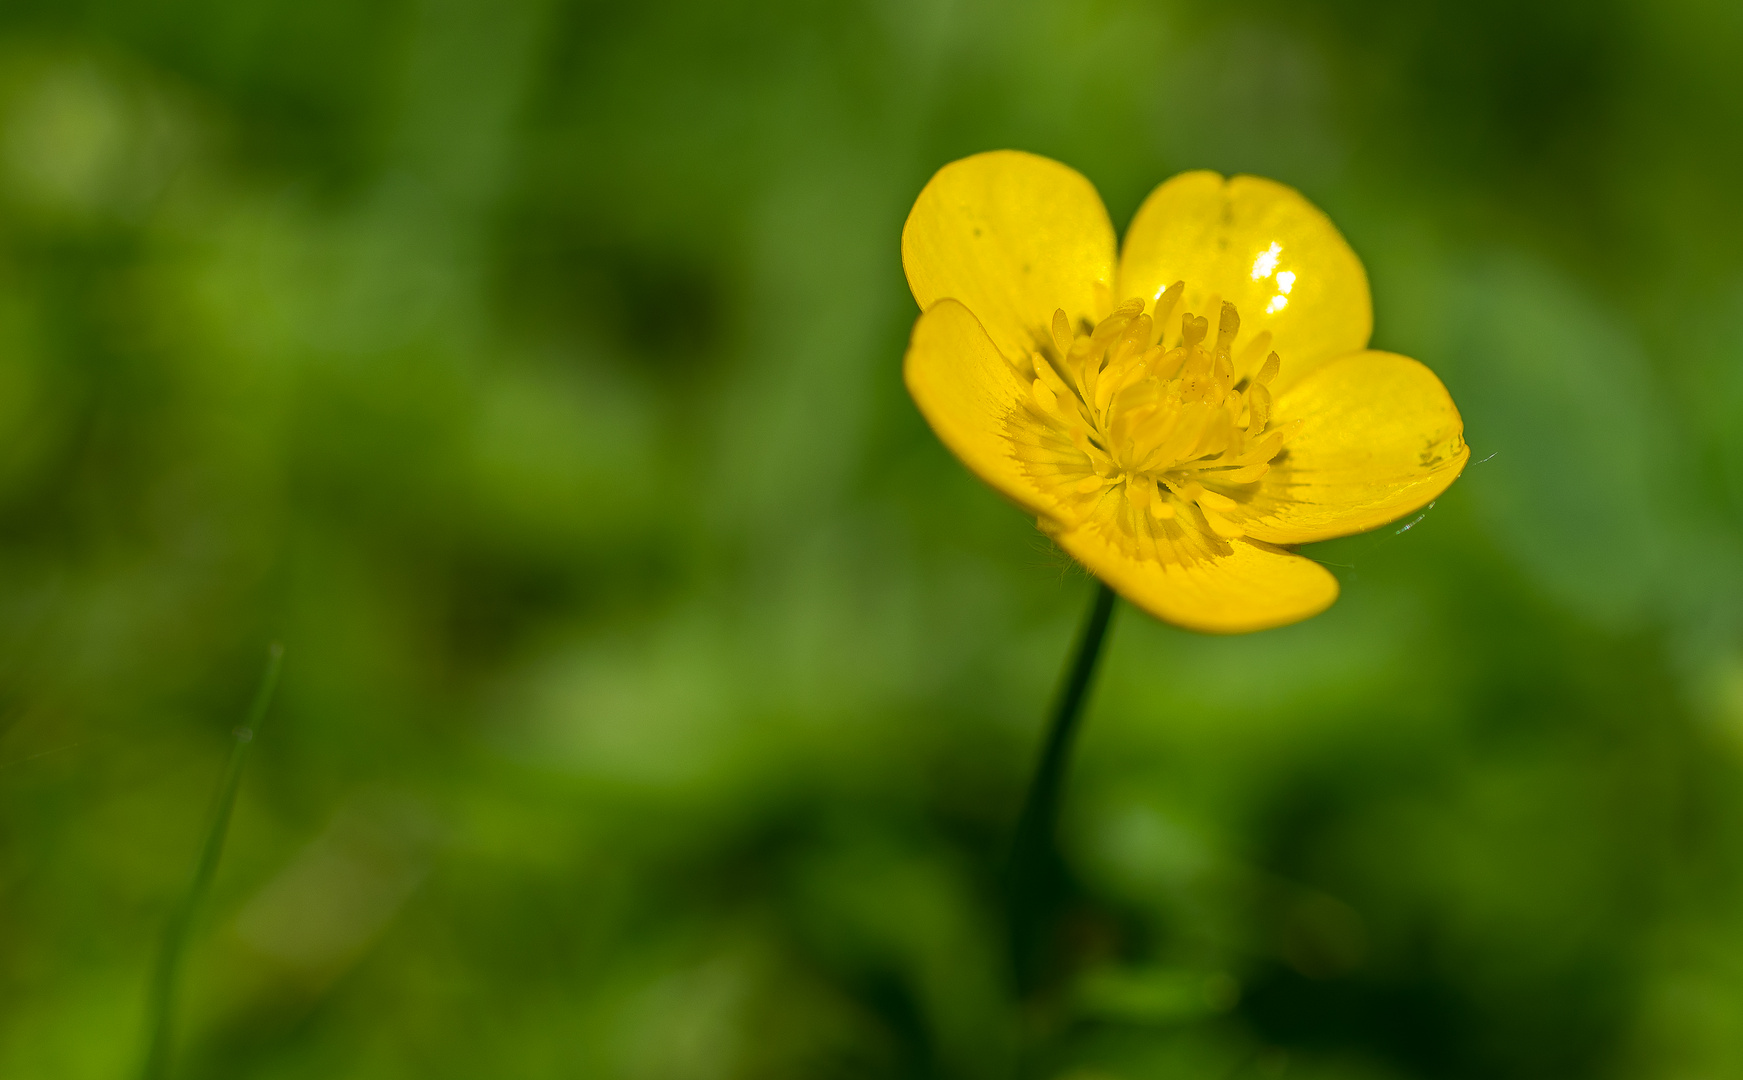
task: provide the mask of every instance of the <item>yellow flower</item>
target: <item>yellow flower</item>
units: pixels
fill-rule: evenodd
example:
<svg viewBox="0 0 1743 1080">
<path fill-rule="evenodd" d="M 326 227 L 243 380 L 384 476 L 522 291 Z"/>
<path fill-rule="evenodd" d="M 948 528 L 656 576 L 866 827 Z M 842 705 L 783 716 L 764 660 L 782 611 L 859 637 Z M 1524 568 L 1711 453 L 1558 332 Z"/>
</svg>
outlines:
<svg viewBox="0 0 1743 1080">
<path fill-rule="evenodd" d="M 1111 222 L 1094 187 L 1076 170 L 1033 154 L 1004 151 L 971 156 L 942 168 L 921 192 L 902 232 L 903 265 L 921 311 L 903 365 L 909 392 L 940 439 L 984 481 L 1028 511 L 1058 544 L 1131 602 L 1165 621 L 1207 632 L 1240 632 L 1287 624 L 1324 611 L 1337 597 L 1337 581 L 1323 566 L 1280 547 L 1365 531 L 1436 499 L 1457 476 L 1468 458 L 1459 413 L 1436 375 L 1414 359 L 1367 349 L 1373 319 L 1363 266 L 1330 221 L 1293 189 L 1256 177 L 1186 172 L 1160 185 L 1141 206 L 1117 255 Z"/>
</svg>

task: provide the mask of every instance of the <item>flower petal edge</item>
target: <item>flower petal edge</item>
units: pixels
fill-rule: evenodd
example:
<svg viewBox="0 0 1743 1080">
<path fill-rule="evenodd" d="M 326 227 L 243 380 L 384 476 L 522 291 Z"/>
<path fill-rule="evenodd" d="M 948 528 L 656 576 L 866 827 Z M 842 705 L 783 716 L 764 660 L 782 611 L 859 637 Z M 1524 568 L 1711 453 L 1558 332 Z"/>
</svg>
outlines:
<svg viewBox="0 0 1743 1080">
<path fill-rule="evenodd" d="M 1365 531 L 1395 520 L 1438 498 L 1461 472 L 1469 458 L 1461 417 L 1443 383 L 1429 368 L 1414 359 L 1390 352 L 1366 350 L 1341 357 L 1317 369 L 1278 396 L 1274 415 L 1281 421 L 1300 418 L 1304 426 L 1288 444 L 1287 455 L 1260 483 L 1259 490 L 1237 518 L 1251 536 L 1274 543 L 1289 544 L 1312 542 Z"/>
<path fill-rule="evenodd" d="M 1003 425 L 1028 389 L 972 311 L 958 300 L 945 298 L 928 307 L 914 325 L 903 362 L 904 381 L 916 405 L 942 443 L 982 480 L 1032 514 L 1048 513 L 1055 501 L 1043 494 L 1022 470 Z"/>
<path fill-rule="evenodd" d="M 1113 307 L 1115 244 L 1113 228 L 1098 192 L 1082 174 L 1057 161 L 1020 151 L 1002 150 L 978 154 L 952 162 L 938 171 L 921 191 L 904 225 L 901 244 L 903 266 L 912 294 L 923 311 L 944 298 L 955 298 L 973 311 L 1000 350 L 1011 356 L 1024 356 L 1043 341 L 1055 310 L 1063 308 L 1071 319 L 1098 319 Z"/>
<path fill-rule="evenodd" d="M 1272 336 L 1268 348 L 1279 352 L 1283 367 L 1275 388 L 1282 389 L 1330 359 L 1366 347 L 1372 328 L 1372 304 L 1366 273 L 1358 257 L 1330 219 L 1295 189 L 1265 178 L 1243 175 L 1226 178 L 1212 171 L 1184 172 L 1162 183 L 1146 198 L 1128 228 L 1121 253 L 1117 283 L 1119 294 L 1152 300 L 1175 281 L 1184 280 L 1187 288 L 1178 309 L 1216 320 L 1211 298 L 1233 302 L 1242 317 L 1235 353 L 1266 331 Z"/>
</svg>

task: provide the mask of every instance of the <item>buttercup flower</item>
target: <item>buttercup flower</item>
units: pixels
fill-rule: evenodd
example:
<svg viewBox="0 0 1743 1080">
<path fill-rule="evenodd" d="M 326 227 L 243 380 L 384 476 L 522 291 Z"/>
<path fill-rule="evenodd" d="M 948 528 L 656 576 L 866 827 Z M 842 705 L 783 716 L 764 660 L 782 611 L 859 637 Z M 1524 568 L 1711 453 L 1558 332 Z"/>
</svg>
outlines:
<svg viewBox="0 0 1743 1080">
<path fill-rule="evenodd" d="M 1054 541 L 1131 602 L 1165 621 L 1207 632 L 1243 632 L 1295 622 L 1324 610 L 1338 595 L 1337 581 L 1322 565 L 1282 547 L 1365 531 L 1415 510 L 1442 494 L 1468 461 L 1459 413 L 1436 375 L 1414 359 L 1366 348 L 1372 327 L 1371 301 L 1363 265 L 1324 214 L 1287 186 L 1255 177 L 1189 172 L 1162 183 L 1141 206 L 1117 255 L 1110 219 L 1094 187 L 1076 170 L 1036 155 L 1003 150 L 969 157 L 942 168 L 922 191 L 904 226 L 901 255 L 910 287 L 921 308 L 904 362 L 906 386 L 938 437 L 980 478 L 1033 515 Z"/>
</svg>

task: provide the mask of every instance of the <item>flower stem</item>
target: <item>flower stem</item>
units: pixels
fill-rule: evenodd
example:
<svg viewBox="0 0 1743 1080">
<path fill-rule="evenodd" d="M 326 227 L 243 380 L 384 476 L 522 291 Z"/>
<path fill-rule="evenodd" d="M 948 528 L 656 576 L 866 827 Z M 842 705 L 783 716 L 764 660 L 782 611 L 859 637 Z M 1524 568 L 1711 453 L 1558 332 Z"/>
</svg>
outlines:
<svg viewBox="0 0 1743 1080">
<path fill-rule="evenodd" d="M 1063 865 L 1055 841 L 1063 784 L 1075 735 L 1107 634 L 1117 595 L 1100 581 L 1079 635 L 1070 668 L 1054 707 L 1045 744 L 1018 821 L 1008 873 L 1013 958 L 1019 991 L 1026 994 L 1035 988 L 1046 965 L 1050 924 L 1064 889 Z"/>
<path fill-rule="evenodd" d="M 283 654 L 283 646 L 275 642 L 270 648 L 264 673 L 243 725 L 234 729 L 232 747 L 211 810 L 197 865 L 188 890 L 167 923 L 148 989 L 147 1010 L 147 1045 L 141 1073 L 143 1080 L 164 1080 L 169 1074 L 175 1004 L 184 954 L 198 910 L 215 877 L 235 803 L 247 753 L 265 717 L 277 685 Z"/>
</svg>

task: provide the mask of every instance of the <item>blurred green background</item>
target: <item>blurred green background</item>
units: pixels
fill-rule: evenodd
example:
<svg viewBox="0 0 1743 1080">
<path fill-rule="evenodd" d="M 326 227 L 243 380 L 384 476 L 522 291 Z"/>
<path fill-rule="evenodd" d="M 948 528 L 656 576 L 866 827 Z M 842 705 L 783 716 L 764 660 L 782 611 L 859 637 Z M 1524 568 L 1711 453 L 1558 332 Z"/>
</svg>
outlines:
<svg viewBox="0 0 1743 1080">
<path fill-rule="evenodd" d="M 187 883 L 222 760 L 272 639 L 287 645 L 284 688 L 251 761 L 228 851 L 188 959 L 179 1078 L 996 1078 L 1239 1078 L 1713 1078 L 1743 1076 L 1743 95 L 1743 8 L 1717 0 L 1192 2 L 395 0 L 11 0 L 0 29 L 0 1077 L 131 1077 L 142 1053 L 146 974 L 163 923 Z M 915 310 L 898 265 L 899 226 L 926 177 L 956 156 L 1009 145 L 1064 159 L 1091 177 L 1121 228 L 1152 185 L 1188 167 L 1260 173 L 1297 186 L 1332 215 L 1369 267 L 1380 346 L 1428 361 L 1463 408 L 1474 464 L 1417 524 L 1308 549 L 1342 578 L 1339 605 L 1308 624 L 1233 640 L 1195 637 L 1122 612 L 1070 783 L 1063 842 L 1079 887 L 1070 982 L 1027 1008 L 1010 994 L 998 876 L 1045 709 L 1092 583 L 940 448 L 903 393 L 898 363 Z"/>
</svg>

